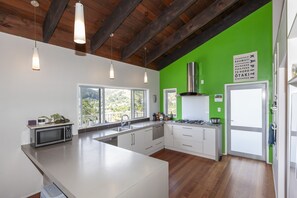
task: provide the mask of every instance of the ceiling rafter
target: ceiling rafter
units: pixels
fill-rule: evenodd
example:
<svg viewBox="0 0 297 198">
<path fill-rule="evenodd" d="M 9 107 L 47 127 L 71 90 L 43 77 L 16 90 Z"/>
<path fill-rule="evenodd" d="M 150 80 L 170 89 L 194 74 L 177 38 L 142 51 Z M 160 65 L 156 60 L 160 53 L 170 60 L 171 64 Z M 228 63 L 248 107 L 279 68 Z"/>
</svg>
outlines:
<svg viewBox="0 0 297 198">
<path fill-rule="evenodd" d="M 115 31 L 130 14 L 137 6 L 138 4 L 142 2 L 142 0 L 128 0 L 130 1 L 125 0 L 121 0 L 121 1 L 110 16 L 107 18 L 101 28 L 98 29 L 98 30 L 91 39 L 91 52 L 94 53 L 97 49 L 101 47 L 106 40 L 110 37 L 110 34 L 115 32 Z"/>
<path fill-rule="evenodd" d="M 197 15 L 190 21 L 179 29 L 172 35 L 165 40 L 158 46 L 148 54 L 147 58 L 147 62 L 148 64 L 152 62 L 170 49 L 185 39 L 200 28 L 202 27 L 235 3 L 239 1 L 240 0 L 217 0 L 205 9 L 199 14 Z"/>
<path fill-rule="evenodd" d="M 184 0 L 182 1 L 174 1 L 168 8 L 163 11 L 161 15 L 157 19 L 153 21 L 144 28 L 141 31 L 130 44 L 125 47 L 122 51 L 122 59 L 124 60 L 128 58 L 132 55 L 139 49 L 144 46 L 147 42 L 164 29 L 167 25 L 181 14 L 194 3 L 198 0 Z"/>
<path fill-rule="evenodd" d="M 202 32 L 192 39 L 187 41 L 184 43 L 182 48 L 177 49 L 173 52 L 162 59 L 157 63 L 159 71 L 175 61 L 193 50 L 206 42 L 215 36 L 219 34 L 239 21 L 258 9 L 263 6 L 270 2 L 272 0 L 247 0 L 245 4 L 230 14 L 220 21 L 203 32 Z"/>
<path fill-rule="evenodd" d="M 51 38 L 62 16 L 69 2 L 69 0 L 52 0 L 48 11 L 45 18 L 43 25 L 43 41 L 47 43 Z"/>
</svg>

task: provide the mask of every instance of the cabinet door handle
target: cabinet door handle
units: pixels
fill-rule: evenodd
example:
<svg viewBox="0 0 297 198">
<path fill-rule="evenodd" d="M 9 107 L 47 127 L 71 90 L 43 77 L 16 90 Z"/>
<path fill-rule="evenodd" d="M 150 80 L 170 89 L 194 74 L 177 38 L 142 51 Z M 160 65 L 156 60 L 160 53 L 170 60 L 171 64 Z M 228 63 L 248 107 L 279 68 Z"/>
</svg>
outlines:
<svg viewBox="0 0 297 198">
<path fill-rule="evenodd" d="M 194 128 L 186 127 L 181 127 L 184 129 L 190 129 L 190 130 Z"/>
<path fill-rule="evenodd" d="M 155 145 L 158 145 L 162 143 L 163 142 L 160 142 Z"/>
<path fill-rule="evenodd" d="M 203 130 L 203 140 L 205 140 L 205 130 Z"/>
<path fill-rule="evenodd" d="M 131 147 L 133 144 L 133 134 L 131 132 Z"/>
<path fill-rule="evenodd" d="M 135 132 L 133 135 L 133 145 L 135 145 Z"/>
<path fill-rule="evenodd" d="M 171 126 L 171 133 L 173 136 L 173 126 Z"/>
<path fill-rule="evenodd" d="M 149 147 L 148 147 L 144 150 L 147 150 L 153 147 L 151 146 Z"/>
<path fill-rule="evenodd" d="M 192 147 L 192 145 L 182 144 L 184 146 L 188 147 Z"/>
<path fill-rule="evenodd" d="M 184 136 L 188 137 L 192 137 L 192 135 L 181 134 Z"/>
</svg>

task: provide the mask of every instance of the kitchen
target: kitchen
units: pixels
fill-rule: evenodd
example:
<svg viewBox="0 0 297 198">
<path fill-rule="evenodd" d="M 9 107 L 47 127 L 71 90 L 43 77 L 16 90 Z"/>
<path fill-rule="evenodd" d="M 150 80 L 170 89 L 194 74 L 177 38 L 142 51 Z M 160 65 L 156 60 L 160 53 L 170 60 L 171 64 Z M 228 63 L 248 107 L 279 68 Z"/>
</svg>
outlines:
<svg viewBox="0 0 297 198">
<path fill-rule="evenodd" d="M 73 32 L 69 33 L 59 27 L 55 30 L 49 44 L 42 42 L 42 23 L 50 2 L 40 2 L 40 8 L 37 8 L 37 44 L 40 61 L 40 71 L 31 71 L 32 50 L 34 46 L 33 23 L 34 10 L 29 1 L 22 3 L 29 5 L 17 8 L 23 12 L 27 11 L 30 15 L 30 19 L 25 20 L 18 25 L 18 12 L 10 12 L 10 6 L 16 2 L 1 2 L 1 8 L 5 17 L 1 23 L 1 31 L 0 35 L 1 43 L 1 88 L 4 92 L 1 96 L 1 136 L 1 159 L 5 159 L 1 166 L 0 193 L 1 197 L 26 197 L 39 192 L 43 185 L 43 176 L 21 149 L 21 145 L 30 144 L 30 132 L 26 125 L 29 120 L 36 119 L 41 116 L 59 113 L 63 115 L 73 122 L 72 131 L 74 136 L 72 141 L 51 146 L 38 148 L 41 152 L 51 147 L 56 148 L 71 144 L 76 144 L 79 136 L 87 136 L 88 132 L 84 132 L 77 136 L 79 130 L 89 130 L 86 124 L 80 127 L 79 104 L 79 86 L 88 86 L 107 89 L 118 88 L 133 90 L 147 90 L 147 115 L 152 121 L 154 112 L 163 112 L 165 108 L 164 98 L 164 90 L 175 89 L 177 94 L 187 91 L 187 63 L 192 62 L 198 63 L 199 73 L 199 92 L 206 94 L 209 99 L 209 118 L 214 117 L 221 118 L 222 127 L 221 150 L 224 158 L 227 151 L 225 127 L 226 99 L 224 84 L 233 83 L 233 56 L 250 52 L 258 51 L 258 81 L 268 81 L 270 90 L 272 87 L 272 17 L 272 3 L 264 3 L 261 8 L 229 28 L 200 46 L 190 48 L 178 59 L 174 59 L 174 54 L 163 59 L 163 65 L 157 70 L 154 65 L 144 63 L 144 59 L 150 60 L 152 47 L 148 44 L 148 51 L 142 48 L 137 51 L 137 55 L 126 62 L 119 61 L 121 56 L 118 45 L 122 43 L 116 39 L 120 37 L 115 30 L 113 38 L 107 38 L 105 45 L 97 51 L 99 56 L 72 50 L 74 45 L 73 38 Z M 112 153 L 116 150 L 122 150 L 124 156 L 132 155 L 139 160 L 147 160 L 148 164 L 153 164 L 157 161 L 123 149 L 106 146 L 107 151 Z M 66 19 L 62 17 L 60 23 L 64 24 L 72 20 L 71 24 L 74 23 L 74 1 L 71 1 L 66 9 L 72 10 Z M 183 119 L 183 112 L 182 97 L 177 96 L 176 120 Z M 87 40 L 96 32 L 90 23 L 86 23 Z M 88 11 L 94 11 L 89 8 L 98 4 L 86 2 L 85 10 L 85 19 L 89 18 Z M 272 148 L 270 147 L 264 161 L 272 163 Z M 94 140 L 89 149 L 97 149 L 104 144 Z M 215 102 L 215 95 L 223 95 L 223 102 Z M 114 72 L 114 79 L 110 79 L 111 58 Z M 110 15 L 118 2 L 110 6 L 109 14 L 105 11 L 105 15 Z M 176 155 L 176 159 L 182 160 L 180 153 L 176 152 L 169 155 Z M 144 16 L 153 18 L 149 9 Z M 163 184 L 170 181 L 166 176 L 165 170 Z M 144 83 L 144 75 L 146 71 L 148 83 Z M 167 163 L 159 162 L 166 170 Z M 82 141 L 90 142 L 93 138 L 87 138 Z M 72 25 L 63 27 L 67 29 L 73 29 Z M 143 4 L 139 4 L 139 10 L 143 9 Z M 272 96 L 270 96 L 269 107 L 272 103 Z M 156 153 L 159 157 L 163 155 L 161 149 L 161 153 Z M 131 178 L 127 184 L 129 185 L 133 183 Z M 18 30 L 14 30 L 13 27 L 22 27 Z M 147 166 L 153 170 L 155 165 Z M 217 163 L 213 159 L 208 163 Z M 182 49 L 175 54 L 182 54 Z M 144 5 L 152 5 L 143 1 Z M 59 47 L 58 42 L 64 43 Z M 137 127 L 137 123 L 130 124 Z M 143 173 L 144 168 L 138 170 Z M 221 160 L 217 165 L 223 164 Z M 106 119 L 101 119 L 102 124 Z M 141 173 L 137 177 L 142 178 Z M 206 161 L 200 163 L 205 165 Z M 118 168 L 122 168 L 119 163 Z"/>
</svg>

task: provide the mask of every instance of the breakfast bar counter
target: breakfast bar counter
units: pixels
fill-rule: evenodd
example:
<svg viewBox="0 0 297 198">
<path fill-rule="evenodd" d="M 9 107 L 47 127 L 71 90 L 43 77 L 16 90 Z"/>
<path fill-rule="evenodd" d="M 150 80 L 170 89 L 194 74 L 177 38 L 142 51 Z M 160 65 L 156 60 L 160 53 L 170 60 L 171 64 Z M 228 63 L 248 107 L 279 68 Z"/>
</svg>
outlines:
<svg viewBox="0 0 297 198">
<path fill-rule="evenodd" d="M 23 145 L 22 150 L 41 172 L 45 176 L 59 188 L 67 197 L 88 198 L 102 197 L 106 198 L 119 197 L 125 197 L 129 198 L 138 197 L 147 198 L 151 197 L 158 198 L 164 198 L 168 197 L 168 163 L 157 159 L 114 146 L 97 141 L 92 137 L 92 133 L 80 135 L 74 135 L 72 141 L 44 147 L 36 148 L 27 145 Z"/>
</svg>

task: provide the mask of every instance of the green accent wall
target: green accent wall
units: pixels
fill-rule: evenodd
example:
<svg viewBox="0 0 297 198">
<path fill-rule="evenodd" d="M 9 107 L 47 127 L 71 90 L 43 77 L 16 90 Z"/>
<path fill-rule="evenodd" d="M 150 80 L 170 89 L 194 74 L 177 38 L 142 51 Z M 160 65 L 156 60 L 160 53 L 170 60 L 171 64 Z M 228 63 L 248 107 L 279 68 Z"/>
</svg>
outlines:
<svg viewBox="0 0 297 198">
<path fill-rule="evenodd" d="M 256 51 L 258 52 L 258 81 L 269 81 L 270 103 L 271 105 L 272 79 L 272 3 L 269 3 L 264 6 L 235 24 L 207 42 L 192 51 L 160 71 L 160 89 L 161 101 L 160 108 L 163 112 L 163 89 L 170 88 L 177 88 L 177 93 L 185 92 L 187 89 L 187 69 L 186 64 L 193 61 L 197 62 L 199 66 L 199 88 L 201 93 L 207 93 L 210 97 L 210 117 L 220 117 L 223 124 L 223 152 L 225 152 L 225 127 L 224 123 L 225 115 L 225 97 L 224 88 L 225 84 L 229 84 L 233 83 L 233 56 Z M 224 102 L 220 103 L 214 103 L 214 94 L 224 94 Z M 181 120 L 181 97 L 178 97 L 177 104 L 177 118 Z M 269 161 L 272 162 L 272 150 L 270 147 Z M 220 107 L 222 111 L 217 113 L 217 107 Z M 200 80 L 204 80 L 204 84 L 200 84 Z M 271 114 L 268 119 L 271 120 Z"/>
</svg>

